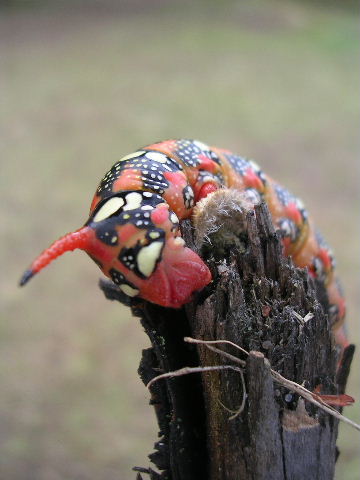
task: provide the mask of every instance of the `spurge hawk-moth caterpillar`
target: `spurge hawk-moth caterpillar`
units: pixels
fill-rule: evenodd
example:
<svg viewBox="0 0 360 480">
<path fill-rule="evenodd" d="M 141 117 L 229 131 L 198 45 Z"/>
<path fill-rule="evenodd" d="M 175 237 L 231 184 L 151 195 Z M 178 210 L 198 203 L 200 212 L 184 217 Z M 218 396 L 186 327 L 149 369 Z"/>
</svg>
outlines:
<svg viewBox="0 0 360 480">
<path fill-rule="evenodd" d="M 275 227 L 281 238 L 284 255 L 291 255 L 296 266 L 308 268 L 310 274 L 325 284 L 329 300 L 329 315 L 334 331 L 339 329 L 345 316 L 345 303 L 334 269 L 334 260 L 331 250 L 315 227 L 301 201 L 263 172 L 256 163 L 225 150 L 208 146 L 196 140 L 181 139 L 165 141 L 146 146 L 118 160 L 100 182 L 91 204 L 89 218 L 83 227 L 57 240 L 36 259 L 22 277 L 20 284 L 24 285 L 35 274 L 64 252 L 81 248 L 95 261 L 105 275 L 111 279 L 127 295 L 136 296 L 166 307 L 178 308 L 189 301 L 193 292 L 201 289 L 212 281 L 210 271 L 201 258 L 184 244 L 179 228 L 179 221 L 191 217 L 194 207 L 198 201 L 220 188 L 231 188 L 246 192 L 247 199 L 254 204 L 264 200 L 267 204 Z"/>
</svg>

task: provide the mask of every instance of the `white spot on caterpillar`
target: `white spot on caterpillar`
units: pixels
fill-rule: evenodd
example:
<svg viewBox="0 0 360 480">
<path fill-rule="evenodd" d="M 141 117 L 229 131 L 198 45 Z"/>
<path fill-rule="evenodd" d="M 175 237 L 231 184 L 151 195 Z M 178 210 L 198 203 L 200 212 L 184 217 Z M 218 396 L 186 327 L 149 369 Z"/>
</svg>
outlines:
<svg viewBox="0 0 360 480">
<path fill-rule="evenodd" d="M 130 286 L 126 284 L 121 284 L 120 287 L 121 290 L 127 295 L 131 297 L 138 295 L 139 291 L 138 289 L 135 289 Z"/>
<path fill-rule="evenodd" d="M 305 207 L 305 206 L 302 200 L 298 198 L 296 200 L 296 204 L 297 208 L 302 209 L 306 208 Z"/>
<path fill-rule="evenodd" d="M 260 167 L 255 161 L 251 160 L 250 159 L 249 163 L 255 172 L 256 171 L 260 171 Z"/>
<path fill-rule="evenodd" d="M 209 176 L 204 176 L 202 179 L 204 183 L 208 182 L 212 182 L 213 181 L 213 177 Z"/>
<path fill-rule="evenodd" d="M 112 197 L 101 207 L 94 217 L 94 222 L 99 222 L 109 217 L 118 211 L 124 204 L 124 202 L 122 198 L 118 197 Z"/>
<path fill-rule="evenodd" d="M 159 258 L 163 244 L 162 242 L 156 241 L 144 247 L 138 252 L 137 261 L 138 267 L 140 271 L 144 276 L 148 277 L 153 271 Z"/>
<path fill-rule="evenodd" d="M 141 210 L 153 210 L 154 208 L 153 206 L 149 205 L 145 205 L 141 207 Z"/>
<path fill-rule="evenodd" d="M 210 150 L 209 146 L 199 141 L 196 140 L 192 143 L 196 146 L 201 150 L 206 150 L 204 151 Z"/>
<path fill-rule="evenodd" d="M 126 206 L 124 206 L 123 210 L 133 210 L 139 208 L 141 205 L 142 199 L 142 195 L 136 192 L 132 192 L 126 195 Z"/>
<path fill-rule="evenodd" d="M 159 152 L 155 152 L 151 151 L 153 152 L 147 152 L 145 156 L 147 158 L 151 160 L 156 161 L 160 163 L 166 163 L 167 161 L 167 157 L 163 154 Z"/>
<path fill-rule="evenodd" d="M 176 214 L 174 213 L 173 212 L 170 216 L 170 219 L 172 223 L 179 223 L 179 220 Z"/>
<path fill-rule="evenodd" d="M 141 156 L 142 155 L 146 152 L 144 151 L 136 151 L 121 158 L 119 161 L 124 161 Z"/>
</svg>

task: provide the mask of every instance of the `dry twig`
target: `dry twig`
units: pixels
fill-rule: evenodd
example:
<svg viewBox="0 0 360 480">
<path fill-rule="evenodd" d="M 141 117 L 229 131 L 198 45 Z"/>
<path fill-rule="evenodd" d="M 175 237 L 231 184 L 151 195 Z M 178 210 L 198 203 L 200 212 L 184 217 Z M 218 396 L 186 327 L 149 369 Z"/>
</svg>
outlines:
<svg viewBox="0 0 360 480">
<path fill-rule="evenodd" d="M 161 379 L 170 378 L 174 377 L 181 376 L 193 373 L 200 373 L 210 371 L 223 370 L 227 370 L 225 369 L 236 371 L 242 373 L 241 368 L 230 365 L 217 365 L 219 366 L 197 367 L 184 367 L 180 369 L 162 374 L 155 377 L 145 386 L 149 389 L 152 384 Z"/>
<path fill-rule="evenodd" d="M 314 394 L 304 387 L 297 383 L 287 379 L 272 369 L 270 369 L 271 375 L 276 382 L 304 398 L 332 416 L 350 425 L 354 428 L 360 431 L 360 426 L 348 418 L 339 413 L 338 411 L 323 401 L 319 395 Z M 188 343 L 202 344 L 211 350 L 243 366 L 245 363 L 244 361 L 219 349 L 212 347 L 211 344 L 230 344 L 247 355 L 250 355 L 246 350 L 232 342 L 225 340 L 220 340 L 208 341 L 200 340 L 185 336 L 184 341 Z"/>
</svg>

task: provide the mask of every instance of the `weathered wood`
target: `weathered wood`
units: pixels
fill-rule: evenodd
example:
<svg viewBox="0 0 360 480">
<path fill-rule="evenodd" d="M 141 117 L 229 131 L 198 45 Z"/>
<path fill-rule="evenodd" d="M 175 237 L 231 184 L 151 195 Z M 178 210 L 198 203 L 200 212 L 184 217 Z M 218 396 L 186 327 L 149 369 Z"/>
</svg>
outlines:
<svg viewBox="0 0 360 480">
<path fill-rule="evenodd" d="M 280 244 L 265 205 L 259 205 L 253 211 L 235 210 L 229 225 L 223 217 L 209 244 L 203 239 L 193 239 L 193 230 L 189 222 L 182 224 L 183 235 L 187 243 L 206 258 L 213 274 L 214 282 L 182 310 L 165 309 L 146 302 L 126 299 L 151 340 L 152 348 L 144 351 L 139 371 L 144 383 L 161 373 L 187 366 L 227 365 L 230 361 L 203 346 L 196 347 L 183 342 L 184 335 L 206 340 L 229 340 L 252 352 L 246 360 L 245 389 L 239 373 L 227 370 L 188 375 L 159 381 L 151 387 L 151 402 L 155 407 L 160 430 L 160 439 L 150 457 L 160 473 L 150 469 L 140 469 L 138 475 L 145 472 L 153 479 L 194 480 L 270 479 L 293 480 L 305 478 L 333 479 L 336 451 L 337 421 L 314 407 L 306 404 L 295 395 L 273 383 L 269 372 L 270 367 L 289 379 L 304 385 L 311 390 L 321 383 L 324 393 L 331 394 L 344 391 L 351 360 L 351 350 L 346 353 L 342 372 L 338 373 L 339 388 L 335 381 L 337 353 L 324 309 L 327 299 L 323 287 L 314 284 L 305 271 L 294 267 L 289 259 L 283 258 Z M 114 286 L 102 284 L 108 298 L 124 300 Z M 238 409 L 246 394 L 245 409 L 232 420 L 230 412 Z M 234 222 L 241 226 L 241 235 L 237 230 L 231 237 L 231 226 Z M 239 356 L 239 352 L 230 346 L 223 346 L 224 351 Z M 222 236 L 221 228 L 226 232 L 226 242 Z"/>
<path fill-rule="evenodd" d="M 254 479 L 275 479 L 282 478 L 283 470 L 283 457 L 281 431 L 277 406 L 274 397 L 274 391 L 272 378 L 270 374 L 270 367 L 269 363 L 260 352 L 252 351 L 248 357 L 246 370 L 248 381 L 248 415 L 249 423 L 253 428 L 249 431 L 250 439 L 249 460 L 253 466 L 247 466 L 247 470 L 251 470 Z"/>
</svg>

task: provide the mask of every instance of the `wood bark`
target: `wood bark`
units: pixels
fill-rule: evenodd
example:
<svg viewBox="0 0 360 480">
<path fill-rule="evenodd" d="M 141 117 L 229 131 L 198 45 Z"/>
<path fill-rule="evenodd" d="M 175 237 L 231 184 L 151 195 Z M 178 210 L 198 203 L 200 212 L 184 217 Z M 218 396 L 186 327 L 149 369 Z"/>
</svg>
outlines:
<svg viewBox="0 0 360 480">
<path fill-rule="evenodd" d="M 280 240 L 274 230 L 266 205 L 261 204 L 252 211 L 237 212 L 238 220 L 243 225 L 240 241 L 229 241 L 228 248 L 194 243 L 192 226 L 188 221 L 182 224 L 182 233 L 188 245 L 202 254 L 211 269 L 214 281 L 194 298 L 193 302 L 179 310 L 166 309 L 141 300 L 129 299 L 119 292 L 117 287 L 108 282 L 102 282 L 101 286 L 107 297 L 127 303 L 141 322 L 151 341 L 152 347 L 143 351 L 139 373 L 145 385 L 157 375 L 187 366 L 227 365 L 229 360 L 201 346 L 184 343 L 183 338 L 189 336 L 204 340 L 230 340 L 252 353 L 246 357 L 230 346 L 220 347 L 225 351 L 245 360 L 245 391 L 239 372 L 224 370 L 190 375 L 157 381 L 151 388 L 151 403 L 154 407 L 159 426 L 159 439 L 155 444 L 155 451 L 149 456 L 155 468 L 135 468 L 138 478 L 185 480 L 228 480 L 251 479 L 262 480 L 333 479 L 337 454 L 336 443 L 338 421 L 273 382 L 269 366 L 287 378 L 303 385 L 311 390 L 322 384 L 322 393 L 333 394 L 344 392 L 353 352 L 353 345 L 346 350 L 342 369 L 336 373 L 338 354 L 328 321 L 326 293 L 321 284 L 315 284 L 305 270 L 293 267 L 291 259 L 282 257 Z M 242 402 L 245 394 L 246 398 L 244 410 L 234 418 L 230 418 Z"/>
</svg>

